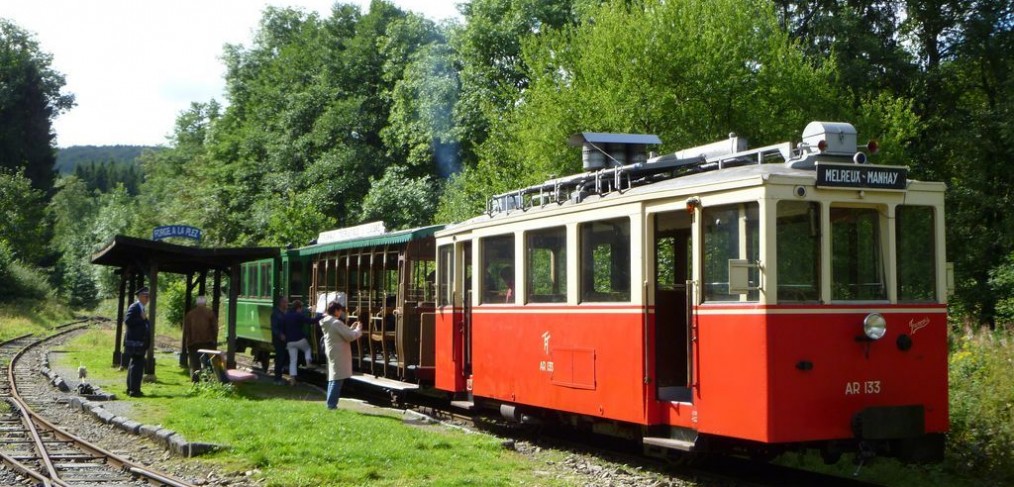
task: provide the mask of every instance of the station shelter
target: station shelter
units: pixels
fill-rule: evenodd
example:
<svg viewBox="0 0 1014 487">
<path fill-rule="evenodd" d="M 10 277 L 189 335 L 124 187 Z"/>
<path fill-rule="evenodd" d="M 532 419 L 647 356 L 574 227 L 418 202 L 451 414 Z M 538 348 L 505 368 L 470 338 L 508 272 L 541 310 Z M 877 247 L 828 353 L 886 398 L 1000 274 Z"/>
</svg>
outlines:
<svg viewBox="0 0 1014 487">
<path fill-rule="evenodd" d="M 237 298 L 239 290 L 241 263 L 279 256 L 279 249 L 270 247 L 226 248 L 203 248 L 117 235 L 107 246 L 92 256 L 91 264 L 117 267 L 115 274 L 119 277 L 115 348 L 112 360 L 114 366 L 121 365 L 125 310 L 133 298 L 136 291 L 145 285 L 149 286 L 149 300 L 147 312 L 150 324 L 150 343 L 154 344 L 158 299 L 158 275 L 165 272 L 184 275 L 186 280 L 185 311 L 191 310 L 196 295 L 207 295 L 206 282 L 209 275 L 214 277 L 209 303 L 216 316 L 220 316 L 220 301 L 223 274 L 229 277 L 227 304 L 228 315 L 227 328 L 226 368 L 235 368 Z M 151 376 L 155 371 L 154 345 L 147 350 L 145 374 Z M 181 344 L 180 365 L 186 368 L 188 359 L 183 345 L 186 341 L 185 335 Z"/>
</svg>

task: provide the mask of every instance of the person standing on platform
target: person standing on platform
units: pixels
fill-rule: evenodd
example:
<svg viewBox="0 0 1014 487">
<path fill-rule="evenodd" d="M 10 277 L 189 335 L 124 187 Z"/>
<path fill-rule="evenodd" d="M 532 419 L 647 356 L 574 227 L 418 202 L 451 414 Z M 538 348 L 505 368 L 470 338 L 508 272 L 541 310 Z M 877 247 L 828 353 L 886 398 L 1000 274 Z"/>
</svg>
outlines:
<svg viewBox="0 0 1014 487">
<path fill-rule="evenodd" d="M 328 409 L 336 409 L 344 380 L 352 376 L 352 356 L 350 342 L 357 340 L 362 334 L 361 326 L 359 321 L 351 328 L 345 324 L 345 306 L 336 301 L 331 301 L 327 307 L 327 313 L 320 321 L 326 353 L 328 360 L 328 384 L 326 394 L 326 404 Z"/>
<path fill-rule="evenodd" d="M 272 342 L 274 349 L 275 358 L 274 367 L 274 384 L 283 384 L 282 376 L 285 365 L 289 361 L 284 332 L 284 321 L 285 315 L 288 311 L 289 302 L 287 297 L 280 295 L 277 307 L 272 310 L 271 319 L 271 324 Z"/>
<path fill-rule="evenodd" d="M 149 301 L 149 291 L 148 287 L 143 287 L 136 292 L 137 300 L 129 306 L 125 318 L 126 332 L 124 338 L 124 355 L 127 366 L 127 395 L 133 397 L 142 397 L 141 387 L 145 365 L 145 356 L 150 343 L 150 322 L 147 315 L 147 305 Z"/>
<path fill-rule="evenodd" d="M 283 321 L 283 338 L 286 342 L 286 347 L 288 351 L 290 368 L 288 373 L 293 381 L 297 376 L 297 370 L 298 352 L 303 350 L 306 365 L 310 365 L 312 361 L 311 348 L 304 332 L 304 326 L 316 323 L 321 319 L 321 315 L 310 318 L 303 311 L 303 303 L 296 299 L 293 303 L 293 309 L 285 314 Z"/>
<path fill-rule="evenodd" d="M 197 382 L 199 378 L 198 372 L 203 368 L 198 350 L 203 349 L 217 349 L 218 323 L 217 317 L 213 311 L 207 308 L 207 300 L 205 296 L 197 296 L 196 301 L 196 306 L 185 315 L 184 322 L 184 335 L 186 339 L 186 352 L 188 356 L 188 362 L 192 381 Z"/>
</svg>

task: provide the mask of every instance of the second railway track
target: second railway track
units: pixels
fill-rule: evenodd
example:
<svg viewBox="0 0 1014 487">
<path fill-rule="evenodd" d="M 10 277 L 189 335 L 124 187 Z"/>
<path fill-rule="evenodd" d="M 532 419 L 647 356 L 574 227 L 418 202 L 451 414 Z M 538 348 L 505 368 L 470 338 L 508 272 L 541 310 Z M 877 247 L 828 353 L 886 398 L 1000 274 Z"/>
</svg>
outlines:
<svg viewBox="0 0 1014 487">
<path fill-rule="evenodd" d="M 41 340 L 31 336 L 23 336 L 0 344 L 0 359 L 5 369 L 0 380 L 0 391 L 4 403 L 0 410 L 0 458 L 7 467 L 19 476 L 19 480 L 46 486 L 111 486 L 163 485 L 183 487 L 193 485 L 168 475 L 157 472 L 81 438 L 46 419 L 46 412 L 56 408 L 67 409 L 40 375 L 39 368 L 42 352 L 36 345 L 58 336 L 75 331 L 81 327 L 67 327 L 55 335 Z"/>
</svg>

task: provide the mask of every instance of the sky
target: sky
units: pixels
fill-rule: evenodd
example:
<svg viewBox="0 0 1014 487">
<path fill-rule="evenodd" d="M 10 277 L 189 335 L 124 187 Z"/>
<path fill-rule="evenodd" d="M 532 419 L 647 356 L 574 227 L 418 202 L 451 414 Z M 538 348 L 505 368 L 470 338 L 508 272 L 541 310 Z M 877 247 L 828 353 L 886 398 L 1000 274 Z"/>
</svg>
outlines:
<svg viewBox="0 0 1014 487">
<path fill-rule="evenodd" d="M 164 145 L 178 115 L 194 102 L 206 102 L 214 98 L 224 104 L 224 65 L 220 59 L 225 43 L 249 46 L 265 6 L 296 7 L 328 17 L 334 0 L 0 0 L 0 17 L 10 20 L 36 37 L 42 51 L 53 55 L 52 67 L 66 77 L 65 91 L 75 94 L 77 106 L 55 118 L 54 127 L 59 148 L 77 145 Z M 435 21 L 460 18 L 455 5 L 465 0 L 391 0 L 400 8 L 418 13 Z M 365 13 L 370 0 L 340 0 L 344 3 L 358 4 Z"/>
</svg>

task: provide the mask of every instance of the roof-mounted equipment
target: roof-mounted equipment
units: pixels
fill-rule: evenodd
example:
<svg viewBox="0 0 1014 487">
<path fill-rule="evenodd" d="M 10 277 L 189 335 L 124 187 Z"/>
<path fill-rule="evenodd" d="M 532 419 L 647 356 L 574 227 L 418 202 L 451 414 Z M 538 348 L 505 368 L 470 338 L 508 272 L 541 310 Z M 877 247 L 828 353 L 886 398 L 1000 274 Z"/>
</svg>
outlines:
<svg viewBox="0 0 1014 487">
<path fill-rule="evenodd" d="M 571 146 L 582 146 L 582 159 L 584 171 L 590 171 L 633 164 L 642 163 L 647 160 L 647 145 L 661 145 L 661 140 L 655 135 L 584 132 L 570 136 L 569 141 Z"/>
</svg>

